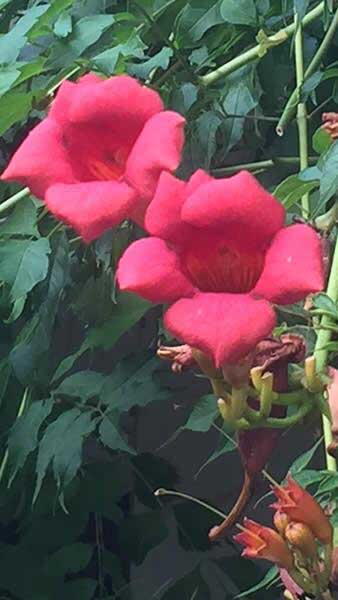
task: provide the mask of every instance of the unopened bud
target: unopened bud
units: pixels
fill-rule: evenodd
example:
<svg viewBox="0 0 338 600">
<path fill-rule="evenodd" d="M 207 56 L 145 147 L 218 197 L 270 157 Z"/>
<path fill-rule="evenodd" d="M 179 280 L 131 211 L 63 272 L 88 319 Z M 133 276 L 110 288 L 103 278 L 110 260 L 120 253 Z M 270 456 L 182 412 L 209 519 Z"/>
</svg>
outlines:
<svg viewBox="0 0 338 600">
<path fill-rule="evenodd" d="M 315 557 L 317 553 L 317 548 L 314 536 L 310 528 L 306 524 L 298 522 L 291 522 L 287 527 L 285 531 L 285 537 L 289 543 L 301 552 L 304 557 L 311 558 Z"/>
<path fill-rule="evenodd" d="M 279 533 L 284 537 L 285 531 L 290 522 L 290 520 L 287 514 L 281 511 L 277 511 L 274 516 L 273 520 L 276 528 Z"/>
</svg>

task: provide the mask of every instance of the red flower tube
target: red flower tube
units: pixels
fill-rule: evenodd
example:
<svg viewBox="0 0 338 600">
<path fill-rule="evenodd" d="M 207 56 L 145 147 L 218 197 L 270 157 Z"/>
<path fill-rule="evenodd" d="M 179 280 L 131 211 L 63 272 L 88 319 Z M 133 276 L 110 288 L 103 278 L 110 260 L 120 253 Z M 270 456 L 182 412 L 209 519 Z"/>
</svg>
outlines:
<svg viewBox="0 0 338 600">
<path fill-rule="evenodd" d="M 118 281 L 121 289 L 132 291 L 153 302 L 162 302 L 171 304 L 165 315 L 165 324 L 169 331 L 179 339 L 211 356 L 218 367 L 226 363 L 235 363 L 249 353 L 259 342 L 270 334 L 275 325 L 274 304 L 290 304 L 305 298 L 307 294 L 321 290 L 323 286 L 323 272 L 320 239 L 311 227 L 303 225 L 284 226 L 285 211 L 282 205 L 262 187 L 250 173 L 243 171 L 226 179 L 214 180 L 202 171 L 197 171 L 187 183 L 178 180 L 168 173 L 161 174 L 156 193 L 146 213 L 145 225 L 153 237 L 136 241 L 126 251 L 119 262 Z"/>
<path fill-rule="evenodd" d="M 282 537 L 274 530 L 249 519 L 244 517 L 243 523 L 245 530 L 234 536 L 234 540 L 245 546 L 242 555 L 252 558 L 261 558 L 271 561 L 288 570 L 292 568 L 293 564 L 293 560 L 291 552 Z"/>
<path fill-rule="evenodd" d="M 275 509 L 283 512 L 293 521 L 306 524 L 311 530 L 316 538 L 323 543 L 328 544 L 332 542 L 333 530 L 331 523 L 318 502 L 303 488 L 294 480 L 288 476 L 286 485 L 273 487 L 273 491 L 277 498 L 277 502 L 271 505 Z"/>
<path fill-rule="evenodd" d="M 105 80 L 93 74 L 88 74 L 75 82 L 65 81 L 60 87 L 46 118 L 34 128 L 13 156 L 1 179 L 18 181 L 29 187 L 33 194 L 43 199 L 51 212 L 59 219 L 70 225 L 88 242 L 100 236 L 103 232 L 130 216 L 143 225 L 144 211 L 153 196 L 161 171 L 174 171 L 179 164 L 184 138 L 183 132 L 184 118 L 177 113 L 163 110 L 162 100 L 156 92 L 142 85 L 130 76 L 115 76 Z"/>
</svg>

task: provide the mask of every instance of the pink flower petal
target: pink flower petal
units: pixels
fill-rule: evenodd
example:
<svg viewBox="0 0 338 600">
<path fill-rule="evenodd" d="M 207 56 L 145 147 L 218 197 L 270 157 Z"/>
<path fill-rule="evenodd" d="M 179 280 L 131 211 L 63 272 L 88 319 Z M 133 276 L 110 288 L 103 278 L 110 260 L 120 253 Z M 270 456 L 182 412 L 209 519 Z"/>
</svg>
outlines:
<svg viewBox="0 0 338 600">
<path fill-rule="evenodd" d="M 74 228 L 85 241 L 89 242 L 98 237 L 105 231 L 125 219 L 137 200 L 135 193 L 128 185 L 122 182 L 97 181 L 68 185 L 60 184 L 51 186 L 47 191 L 45 201 L 49 209 L 56 217 Z"/>
<path fill-rule="evenodd" d="M 46 118 L 32 130 L 24 141 L 15 153 L 6 169 L 1 176 L 1 180 L 15 180 L 29 187 L 32 192 L 38 197 L 43 198 L 46 190 L 49 186 L 59 182 L 68 183 L 74 183 L 76 180 L 66 154 L 62 141 L 62 131 L 58 124 L 50 118 Z"/>
<path fill-rule="evenodd" d="M 125 174 L 128 182 L 137 189 L 140 195 L 145 198 L 150 199 L 154 193 L 160 175 L 163 170 L 174 171 L 179 165 L 184 138 L 183 128 L 185 121 L 183 117 L 177 113 L 170 111 L 164 111 L 149 119 L 132 149 L 127 161 Z"/>
<path fill-rule="evenodd" d="M 275 314 L 270 304 L 263 300 L 256 300 L 246 294 L 210 293 L 198 293 L 193 298 L 179 300 L 169 308 L 165 316 L 165 325 L 171 333 L 184 342 L 212 356 L 217 367 L 227 363 L 234 363 L 248 354 L 256 345 L 259 341 L 270 334 L 275 324 Z"/>
<path fill-rule="evenodd" d="M 176 178 L 169 173 L 165 171 L 160 175 L 159 182 L 154 197 L 149 206 L 146 213 L 145 222 L 146 229 L 154 236 L 158 236 L 164 239 L 174 241 L 182 241 L 190 234 L 192 227 L 182 222 L 181 217 L 181 211 L 185 198 L 186 183 Z"/>
<path fill-rule="evenodd" d="M 163 103 L 158 93 L 142 85 L 135 79 L 127 75 L 115 76 L 104 80 L 90 74 L 80 79 L 74 84 L 67 82 L 63 83 L 51 108 L 50 115 L 61 122 L 65 127 L 69 124 L 80 126 L 104 125 L 115 139 L 115 145 L 129 146 L 134 143 L 148 119 L 163 109 Z"/>
<path fill-rule="evenodd" d="M 201 186 L 187 199 L 182 210 L 182 219 L 192 225 L 199 227 L 210 227 L 221 229 L 230 238 L 242 244 L 247 244 L 256 246 L 268 243 L 274 235 L 283 225 L 285 212 L 283 206 L 259 184 L 257 180 L 247 171 L 241 171 L 240 173 L 225 179 L 214 180 Z"/>
<path fill-rule="evenodd" d="M 214 179 L 207 173 L 201 169 L 196 170 L 187 182 L 186 191 L 186 196 L 188 197 L 194 193 L 201 186 L 207 183 L 214 181 Z"/>
<path fill-rule="evenodd" d="M 305 298 L 310 292 L 317 292 L 323 289 L 324 282 L 323 277 L 323 264 L 320 238 L 312 228 L 306 225 L 297 224 L 280 230 L 273 240 L 267 252 L 263 272 L 252 293 L 257 294 L 272 302 L 279 304 L 291 304 Z"/>
<path fill-rule="evenodd" d="M 176 254 L 168 248 L 167 244 L 163 240 L 154 237 L 140 239 L 129 246 L 120 260 L 117 273 L 117 278 L 120 288 L 123 290 L 134 292 L 146 299 L 155 302 L 171 302 L 177 300 L 178 298 L 192 295 L 194 292 L 193 286 L 180 270 L 179 260 Z"/>
</svg>

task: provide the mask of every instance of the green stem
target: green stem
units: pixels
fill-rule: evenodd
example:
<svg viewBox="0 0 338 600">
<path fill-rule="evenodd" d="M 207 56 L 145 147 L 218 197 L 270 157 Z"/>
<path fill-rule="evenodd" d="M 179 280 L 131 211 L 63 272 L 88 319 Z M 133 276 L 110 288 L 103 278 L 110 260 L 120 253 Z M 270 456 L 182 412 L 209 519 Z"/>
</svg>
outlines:
<svg viewBox="0 0 338 600">
<path fill-rule="evenodd" d="M 327 327 L 331 322 L 330 317 L 323 315 L 321 322 L 322 328 L 319 330 L 316 342 L 314 353 L 316 364 L 317 372 L 320 373 L 325 369 L 328 357 L 328 351 L 327 344 L 331 341 L 332 331 Z M 326 293 L 334 302 L 338 302 L 338 236 L 337 236 L 330 274 Z M 325 448 L 327 448 L 332 441 L 331 423 L 324 414 L 322 418 L 324 437 Z M 326 462 L 328 470 L 337 471 L 337 466 L 336 459 L 326 452 Z"/>
<path fill-rule="evenodd" d="M 212 84 L 221 78 L 227 76 L 245 65 L 260 57 L 261 49 L 261 44 L 257 44 L 257 45 L 219 67 L 215 70 L 199 78 L 201 83 L 206 86 Z M 294 23 L 293 23 L 282 29 L 277 33 L 267 37 L 267 42 L 271 42 L 272 46 L 276 44 L 276 38 L 281 37 L 280 44 L 287 40 L 290 36 L 294 34 L 296 28 Z M 323 0 L 320 4 L 310 11 L 305 16 L 302 21 L 302 26 L 304 27 L 320 16 L 324 10 L 325 3 Z M 286 34 L 284 38 L 279 34 L 282 34 Z"/>
<path fill-rule="evenodd" d="M 242 170 L 255 171 L 258 169 L 266 169 L 275 167 L 280 165 L 283 166 L 283 165 L 288 166 L 299 165 L 300 161 L 300 157 L 276 157 L 276 158 L 260 161 L 250 163 L 246 163 L 224 167 L 212 170 L 212 174 L 220 177 L 229 174 L 236 173 Z M 309 163 L 316 164 L 318 159 L 315 157 L 309 157 Z"/>
<path fill-rule="evenodd" d="M 317 372 L 320 373 L 325 369 L 327 362 L 329 352 L 326 346 L 331 341 L 332 331 L 326 326 L 331 324 L 330 317 L 324 315 L 321 321 L 321 325 L 326 329 L 320 329 L 318 333 L 314 354 L 316 361 Z M 326 292 L 333 302 L 338 302 L 338 235 L 333 256 L 331 270 L 328 284 Z M 332 437 L 331 424 L 328 418 L 324 415 L 322 415 L 323 425 L 325 449 L 332 443 Z M 337 463 L 335 458 L 326 452 L 326 463 L 329 471 L 337 471 Z"/>
<path fill-rule="evenodd" d="M 222 518 L 222 520 L 226 519 L 227 515 L 214 507 L 203 501 L 199 499 L 184 493 L 173 490 L 169 490 L 162 488 L 160 488 L 154 492 L 154 496 L 165 496 L 169 495 L 179 497 L 188 500 L 205 508 L 211 512 Z"/>
<path fill-rule="evenodd" d="M 308 167 L 308 139 L 307 116 L 306 106 L 304 102 L 299 102 L 297 108 L 297 119 L 299 143 L 300 169 L 302 170 Z M 298 17 L 296 13 L 295 18 L 295 25 L 297 28 L 295 35 L 295 60 L 296 76 L 297 90 L 300 90 L 304 80 L 303 42 L 302 25 L 297 26 L 298 22 Z M 310 213 L 309 194 L 307 193 L 302 196 L 302 215 L 304 218 L 308 218 Z"/>
<path fill-rule="evenodd" d="M 307 68 L 304 75 L 305 80 L 311 76 L 316 71 L 332 40 L 338 25 L 338 8 L 320 45 Z M 293 117 L 296 111 L 299 92 L 298 82 L 296 87 L 293 91 L 289 98 L 276 128 L 278 135 L 283 135 L 286 127 Z"/>
<path fill-rule="evenodd" d="M 29 188 L 26 187 L 15 194 L 0 204 L 0 214 L 6 211 L 13 206 L 23 198 L 29 194 L 30 192 Z"/>
</svg>

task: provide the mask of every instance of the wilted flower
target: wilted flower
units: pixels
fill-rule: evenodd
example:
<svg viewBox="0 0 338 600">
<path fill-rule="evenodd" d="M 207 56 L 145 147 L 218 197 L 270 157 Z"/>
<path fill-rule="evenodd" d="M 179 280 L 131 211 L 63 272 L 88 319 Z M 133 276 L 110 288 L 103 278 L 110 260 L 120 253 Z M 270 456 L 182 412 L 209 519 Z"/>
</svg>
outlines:
<svg viewBox="0 0 338 600">
<path fill-rule="evenodd" d="M 245 546 L 242 555 L 252 558 L 261 558 L 269 560 L 286 569 L 291 569 L 293 565 L 293 557 L 287 545 L 281 536 L 274 530 L 249 519 L 244 517 L 243 523 L 245 530 L 234 536 L 235 541 Z"/>
<path fill-rule="evenodd" d="M 315 537 L 323 543 L 328 544 L 332 542 L 333 529 L 331 523 L 318 502 L 303 488 L 292 478 L 288 476 L 286 485 L 272 487 L 278 501 L 272 505 L 272 507 L 287 514 L 290 520 L 308 525 Z"/>
<path fill-rule="evenodd" d="M 259 184 L 250 173 L 243 171 L 226 179 L 214 180 L 202 171 L 197 171 L 186 184 L 166 172 L 161 175 L 155 196 L 146 213 L 145 226 L 154 237 L 135 241 L 121 258 L 118 270 L 118 279 L 121 289 L 132 291 L 149 300 L 171 304 L 165 316 L 165 324 L 169 331 L 179 339 L 211 356 L 218 367 L 228 363 L 235 363 L 249 353 L 259 342 L 270 334 L 275 324 L 275 315 L 272 304 L 289 304 L 305 298 L 308 293 L 321 290 L 323 286 L 323 274 L 320 239 L 311 227 L 299 224 L 284 228 L 285 212 L 283 206 Z"/>
<path fill-rule="evenodd" d="M 144 211 L 155 190 L 160 173 L 164 170 L 172 171 L 178 167 L 183 141 L 184 118 L 177 113 L 163 110 L 162 100 L 157 93 L 128 76 L 117 76 L 104 80 L 93 74 L 88 74 L 75 82 L 65 81 L 61 86 L 46 118 L 34 128 L 16 152 L 2 176 L 2 180 L 16 180 L 29 187 L 33 194 L 43 199 L 54 216 L 75 228 L 87 243 L 96 238 L 112 226 L 130 216 L 143 224 Z"/>
</svg>

